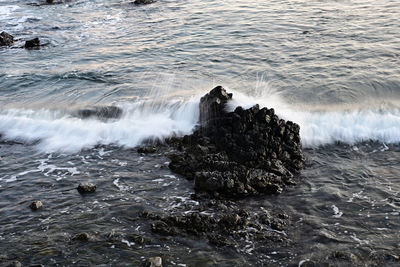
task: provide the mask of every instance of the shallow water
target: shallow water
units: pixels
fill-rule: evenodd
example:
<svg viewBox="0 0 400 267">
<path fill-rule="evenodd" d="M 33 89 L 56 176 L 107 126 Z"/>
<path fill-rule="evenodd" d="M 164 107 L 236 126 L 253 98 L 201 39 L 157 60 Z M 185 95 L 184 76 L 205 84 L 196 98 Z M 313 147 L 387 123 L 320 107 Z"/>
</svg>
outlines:
<svg viewBox="0 0 400 267">
<path fill-rule="evenodd" d="M 80 0 L 58 5 L 40 5 L 40 1 L 0 1 L 0 31 L 7 31 L 20 40 L 11 48 L 0 48 L 0 197 L 0 261 L 17 259 L 26 264 L 41 263 L 48 265 L 137 265 L 148 256 L 161 255 L 169 265 L 295 265 L 308 260 L 321 259 L 334 250 L 349 251 L 357 255 L 361 263 L 375 264 L 372 255 L 377 252 L 399 255 L 400 170 L 399 165 L 400 119 L 400 30 L 400 7 L 397 1 L 243 1 L 187 1 L 183 3 L 167 0 L 146 6 L 135 6 L 129 1 Z M 308 165 L 297 180 L 298 184 L 280 195 L 240 200 L 238 205 L 257 211 L 261 207 L 284 211 L 291 217 L 285 233 L 292 242 L 272 248 L 264 244 L 250 244 L 246 247 L 217 249 L 202 239 L 177 237 L 166 241 L 154 234 L 142 245 L 134 243 L 132 236 L 149 232 L 149 224 L 133 220 L 142 210 L 184 212 L 197 203 L 189 198 L 193 191 L 193 184 L 167 168 L 169 159 L 163 154 L 141 155 L 133 148 L 150 139 L 160 140 L 173 134 L 189 134 L 197 122 L 199 97 L 219 83 L 233 92 L 235 97 L 228 109 L 256 104 L 275 108 L 279 115 L 300 124 Z M 75 115 L 79 108 L 114 104 L 123 110 L 122 118 L 106 120 L 83 120 Z M 94 195 L 82 196 L 74 189 L 82 181 L 94 181 L 99 188 Z M 37 50 L 20 49 L 24 40 L 38 36 L 44 46 Z M 95 238 L 87 243 L 71 242 L 71 237 L 86 230 Z M 38 198 L 45 204 L 40 212 L 32 212 L 27 206 Z M 397 264 L 389 260 L 384 265 Z M 110 239 L 110 232 L 118 233 Z"/>
</svg>

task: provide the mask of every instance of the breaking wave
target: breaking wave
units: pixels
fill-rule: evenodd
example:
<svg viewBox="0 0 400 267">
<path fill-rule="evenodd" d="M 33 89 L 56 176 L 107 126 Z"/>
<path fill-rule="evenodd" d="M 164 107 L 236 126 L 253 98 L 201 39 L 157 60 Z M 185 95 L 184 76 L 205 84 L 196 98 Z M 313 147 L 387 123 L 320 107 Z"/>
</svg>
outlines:
<svg viewBox="0 0 400 267">
<path fill-rule="evenodd" d="M 118 106 L 122 111 L 122 117 L 118 119 L 102 120 L 94 118 L 84 119 L 71 115 L 71 113 L 44 109 L 40 110 L 12 109 L 0 111 L 0 133 L 5 140 L 15 140 L 25 142 L 36 142 L 39 150 L 47 152 L 62 152 L 71 153 L 100 144 L 105 145 L 111 144 L 126 147 L 135 147 L 148 140 L 161 140 L 169 136 L 189 134 L 194 128 L 198 120 L 199 114 L 198 107 L 200 96 L 185 99 L 166 100 L 162 102 L 146 101 L 131 103 L 122 103 Z M 351 144 L 359 142 L 372 140 L 387 143 L 400 143 L 400 110 L 394 107 L 383 109 L 366 108 L 350 110 L 316 111 L 297 110 L 281 101 L 280 95 L 271 93 L 268 97 L 259 96 L 253 97 L 228 89 L 234 93 L 234 99 L 229 105 L 228 109 L 232 110 L 239 105 L 248 107 L 258 103 L 262 106 L 274 107 L 278 115 L 287 120 L 292 120 L 300 125 L 302 142 L 305 147 L 310 147 L 334 143 L 338 141 Z"/>
</svg>

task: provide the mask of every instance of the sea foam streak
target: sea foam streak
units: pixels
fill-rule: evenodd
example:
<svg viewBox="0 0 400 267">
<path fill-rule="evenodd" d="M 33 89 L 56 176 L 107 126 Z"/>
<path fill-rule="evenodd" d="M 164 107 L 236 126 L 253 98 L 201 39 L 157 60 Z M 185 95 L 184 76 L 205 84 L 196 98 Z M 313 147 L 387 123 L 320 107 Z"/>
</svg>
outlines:
<svg viewBox="0 0 400 267">
<path fill-rule="evenodd" d="M 178 101 L 171 101 L 167 103 L 156 105 L 147 105 L 143 103 L 127 104 L 121 106 L 125 112 L 121 119 L 104 122 L 94 119 L 87 119 L 83 120 L 75 117 L 57 112 L 46 110 L 32 111 L 34 110 L 18 110 L 16 109 L 0 112 L 0 132 L 5 140 L 18 140 L 28 142 L 39 141 L 38 147 L 40 151 L 49 152 L 76 152 L 82 149 L 92 147 L 97 144 L 112 144 L 129 147 L 134 147 L 140 145 L 144 140 L 153 139 L 162 139 L 172 135 L 173 133 L 181 135 L 190 133 L 194 127 L 198 119 L 198 102 L 194 99 L 184 102 Z"/>
<path fill-rule="evenodd" d="M 113 144 L 128 147 L 134 147 L 149 139 L 162 139 L 175 134 L 180 135 L 189 134 L 194 128 L 199 118 L 199 96 L 186 100 L 167 100 L 159 103 L 150 101 L 146 102 L 128 103 L 118 105 L 124 110 L 122 118 L 105 122 L 94 119 L 82 119 L 63 113 L 46 110 L 25 110 L 17 109 L 0 111 L 0 132 L 5 140 L 19 140 L 27 142 L 39 141 L 38 146 L 39 150 L 47 152 L 74 152 L 100 144 Z M 251 97 L 229 89 L 234 95 L 234 99 L 229 105 L 228 110 L 232 110 L 238 105 L 249 107 L 259 102 L 260 106 L 273 107 L 281 118 L 297 122 L 301 127 L 301 137 L 304 146 L 309 147 L 327 144 L 339 141 L 351 144 L 363 141 L 373 140 L 388 143 L 400 143 L 400 110 L 395 108 L 379 109 L 361 109 L 342 111 L 297 111 L 280 100 L 279 94 L 271 94 L 267 97 Z"/>
</svg>

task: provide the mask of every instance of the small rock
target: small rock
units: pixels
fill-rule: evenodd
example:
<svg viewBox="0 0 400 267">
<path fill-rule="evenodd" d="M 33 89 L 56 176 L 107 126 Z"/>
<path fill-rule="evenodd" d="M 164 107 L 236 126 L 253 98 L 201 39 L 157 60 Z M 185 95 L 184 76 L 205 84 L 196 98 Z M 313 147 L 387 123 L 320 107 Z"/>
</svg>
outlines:
<svg viewBox="0 0 400 267">
<path fill-rule="evenodd" d="M 78 192 L 82 194 L 89 193 L 91 193 L 95 192 L 96 188 L 96 185 L 91 183 L 80 183 L 77 188 Z"/>
<path fill-rule="evenodd" d="M 43 205 L 41 201 L 35 201 L 31 203 L 29 207 L 33 210 L 35 211 L 41 208 Z"/>
<path fill-rule="evenodd" d="M 44 265 L 42 264 L 34 264 L 30 265 L 30 267 L 44 267 Z"/>
<path fill-rule="evenodd" d="M 89 234 L 84 232 L 85 233 L 81 233 L 76 235 L 72 238 L 72 240 L 77 241 L 89 241 L 90 237 Z"/>
<path fill-rule="evenodd" d="M 36 48 L 40 46 L 40 40 L 39 38 L 35 38 L 31 40 L 28 40 L 25 42 L 25 46 L 24 47 L 28 49 L 32 48 Z"/>
<path fill-rule="evenodd" d="M 151 4 L 156 2 L 156 0 L 135 0 L 134 3 L 136 5 L 146 5 Z"/>
<path fill-rule="evenodd" d="M 5 32 L 1 32 L 0 35 L 0 46 L 8 46 L 12 45 L 14 41 L 14 37 L 11 35 Z"/>
<path fill-rule="evenodd" d="M 161 267 L 162 265 L 162 258 L 160 257 L 151 257 L 146 260 L 145 265 L 147 267 Z"/>
<path fill-rule="evenodd" d="M 307 30 L 306 30 L 301 33 L 303 34 L 310 34 L 311 32 Z"/>
</svg>

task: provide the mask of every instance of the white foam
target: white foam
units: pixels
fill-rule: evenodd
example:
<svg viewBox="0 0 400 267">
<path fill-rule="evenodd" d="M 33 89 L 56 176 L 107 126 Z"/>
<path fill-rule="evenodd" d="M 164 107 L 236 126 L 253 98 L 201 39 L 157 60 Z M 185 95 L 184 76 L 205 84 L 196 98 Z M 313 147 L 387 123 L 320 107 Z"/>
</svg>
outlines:
<svg viewBox="0 0 400 267">
<path fill-rule="evenodd" d="M 333 205 L 330 207 L 332 207 L 334 215 L 332 217 L 336 218 L 340 218 L 343 214 L 343 212 L 341 212 L 337 206 Z"/>
<path fill-rule="evenodd" d="M 6 6 L 0 6 L 0 15 L 2 18 L 2 19 L 7 17 L 12 14 L 12 13 L 18 9 L 19 9 L 19 7 L 14 5 L 10 5 Z"/>
<path fill-rule="evenodd" d="M 106 145 L 113 144 L 129 147 L 134 147 L 148 139 L 163 139 L 174 134 L 181 135 L 190 133 L 198 120 L 198 101 L 193 98 L 185 102 L 181 100 L 167 102 L 156 105 L 152 105 L 143 103 L 127 104 L 122 105 L 125 114 L 121 119 L 107 122 L 91 119 L 84 120 L 67 115 L 60 112 L 54 112 L 47 110 L 27 110 L 19 109 L 7 110 L 0 113 L 0 131 L 5 139 L 29 142 L 40 141 L 37 147 L 44 152 L 64 152 L 71 153 L 100 144 Z"/>
</svg>

